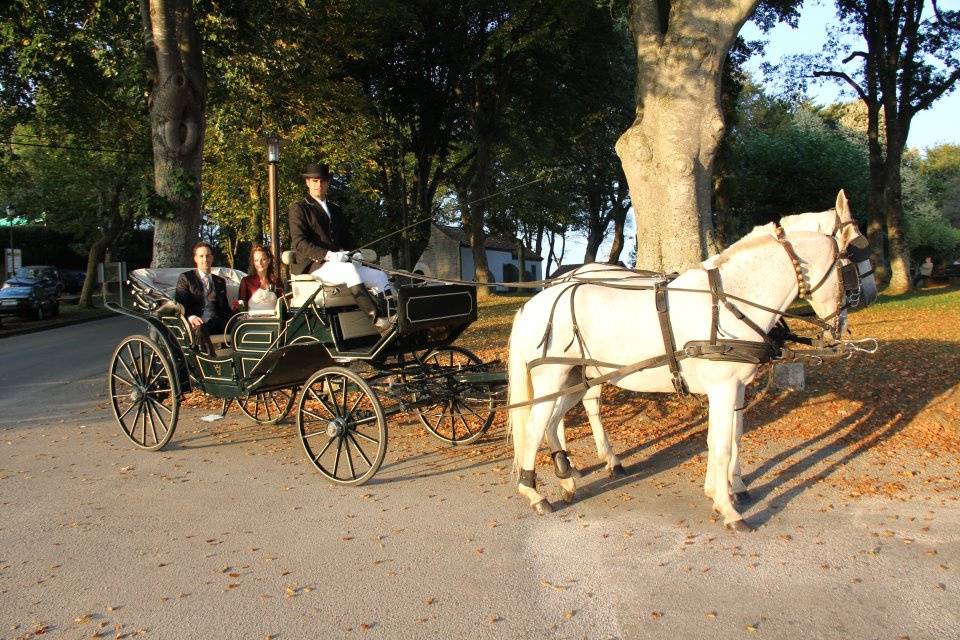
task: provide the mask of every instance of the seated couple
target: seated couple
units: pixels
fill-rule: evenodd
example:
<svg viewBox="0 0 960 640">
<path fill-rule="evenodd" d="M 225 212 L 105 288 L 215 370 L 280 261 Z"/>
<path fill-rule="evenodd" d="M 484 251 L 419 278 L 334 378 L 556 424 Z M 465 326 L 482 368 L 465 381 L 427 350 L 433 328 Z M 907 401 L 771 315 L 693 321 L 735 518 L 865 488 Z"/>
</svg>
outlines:
<svg viewBox="0 0 960 640">
<path fill-rule="evenodd" d="M 193 332 L 196 344 L 209 355 L 214 351 L 210 336 L 224 331 L 227 321 L 237 310 L 271 310 L 275 308 L 277 297 L 283 295 L 283 287 L 273 270 L 273 259 L 268 249 L 258 245 L 254 245 L 250 258 L 250 270 L 255 271 L 241 280 L 238 299 L 231 310 L 227 297 L 226 281 L 211 272 L 214 258 L 212 248 L 208 243 L 202 241 L 193 246 L 193 259 L 197 268 L 179 275 L 174 298 L 182 307 Z"/>
<path fill-rule="evenodd" d="M 303 174 L 308 194 L 303 200 L 292 204 L 289 209 L 289 225 L 292 247 L 298 261 L 290 266 L 293 274 L 309 274 L 325 284 L 333 286 L 345 285 L 354 298 L 360 310 L 369 315 L 380 334 L 388 332 L 392 324 L 385 316 L 385 310 L 378 306 L 367 290 L 368 285 L 378 294 L 386 294 L 391 287 L 387 274 L 380 270 L 367 267 L 351 261 L 350 252 L 356 245 L 350 232 L 348 219 L 337 205 L 327 200 L 327 195 L 331 182 L 330 166 L 309 164 Z"/>
</svg>

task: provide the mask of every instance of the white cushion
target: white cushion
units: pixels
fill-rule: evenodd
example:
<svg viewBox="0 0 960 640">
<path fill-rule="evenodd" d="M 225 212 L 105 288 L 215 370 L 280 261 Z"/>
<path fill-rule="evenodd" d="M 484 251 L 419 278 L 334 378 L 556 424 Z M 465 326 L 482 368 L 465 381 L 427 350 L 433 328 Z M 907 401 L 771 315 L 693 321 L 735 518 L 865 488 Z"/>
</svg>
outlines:
<svg viewBox="0 0 960 640">
<path fill-rule="evenodd" d="M 170 299 L 174 299 L 177 281 L 182 273 L 192 270 L 189 268 L 143 268 L 133 271 L 130 275 L 161 292 Z M 240 282 L 242 278 L 246 276 L 245 272 L 225 267 L 212 267 L 211 272 L 225 279 L 227 292 L 228 303 L 232 304 L 238 297 Z"/>
</svg>

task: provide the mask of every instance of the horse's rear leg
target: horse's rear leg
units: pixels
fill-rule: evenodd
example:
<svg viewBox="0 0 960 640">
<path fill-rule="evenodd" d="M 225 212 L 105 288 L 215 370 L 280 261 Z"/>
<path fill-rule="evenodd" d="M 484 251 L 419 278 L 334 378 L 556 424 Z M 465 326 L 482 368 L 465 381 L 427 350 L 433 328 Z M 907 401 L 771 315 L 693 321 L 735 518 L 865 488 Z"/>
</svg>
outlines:
<svg viewBox="0 0 960 640">
<path fill-rule="evenodd" d="M 553 511 L 552 504 L 537 491 L 535 465 L 538 449 L 544 438 L 544 434 L 554 409 L 554 402 L 547 402 L 535 403 L 531 409 L 528 422 L 523 429 L 523 443 L 515 443 L 515 446 L 523 446 L 520 458 L 520 474 L 518 486 L 518 492 L 529 500 L 530 504 L 538 514 L 542 515 Z"/>
<path fill-rule="evenodd" d="M 708 472 L 713 476 L 707 481 L 712 485 L 714 509 L 722 515 L 726 527 L 737 530 L 751 530 L 732 503 L 729 481 L 729 473 L 732 455 L 732 444 L 734 439 L 737 402 L 742 393 L 738 390 L 743 385 L 737 381 L 731 381 L 711 388 L 708 392 L 709 402 L 708 457 L 713 459 L 713 464 L 708 464 Z"/>
<path fill-rule="evenodd" d="M 560 482 L 562 497 L 565 502 L 570 503 L 574 502 L 576 491 L 576 478 L 580 475 L 578 470 L 570 462 L 566 445 L 563 415 L 579 401 L 579 396 L 569 395 L 561 398 L 556 403 L 546 431 L 546 437 L 554 467 L 554 471 Z M 568 377 L 567 386 L 574 384 Z"/>
<path fill-rule="evenodd" d="M 606 467 L 609 477 L 614 478 L 627 476 L 619 459 L 613 452 L 608 440 L 607 435 L 600 420 L 600 403 L 602 386 L 598 385 L 586 391 L 583 400 L 583 405 L 589 421 L 599 457 L 601 461 L 606 463 Z"/>
</svg>

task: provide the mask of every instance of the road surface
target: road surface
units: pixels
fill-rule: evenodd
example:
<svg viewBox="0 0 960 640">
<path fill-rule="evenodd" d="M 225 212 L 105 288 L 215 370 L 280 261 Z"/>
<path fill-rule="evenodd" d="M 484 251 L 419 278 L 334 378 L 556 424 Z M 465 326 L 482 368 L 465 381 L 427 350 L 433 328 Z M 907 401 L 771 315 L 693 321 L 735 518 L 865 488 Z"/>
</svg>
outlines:
<svg viewBox="0 0 960 640">
<path fill-rule="evenodd" d="M 713 521 L 688 451 L 644 446 L 625 457 L 632 477 L 612 482 L 596 469 L 588 438 L 574 444 L 575 463 L 590 468 L 577 503 L 540 518 L 516 495 L 510 473 L 511 451 L 500 430 L 478 446 L 449 450 L 415 427 L 391 422 L 389 456 L 375 480 L 359 488 L 331 487 L 310 467 L 289 421 L 275 427 L 256 427 L 236 411 L 213 425 L 198 420 L 210 408 L 186 407 L 169 447 L 155 454 L 135 450 L 115 425 L 104 398 L 104 375 L 112 348 L 123 336 L 141 329 L 129 319 L 118 318 L 6 339 L 0 348 L 0 638 L 43 637 L 250 638 L 850 638 L 960 638 L 960 533 L 956 490 L 939 493 L 919 483 L 910 499 L 849 498 L 817 483 L 787 483 L 794 463 L 811 475 L 843 451 L 826 451 L 815 460 L 797 443 L 771 442 L 762 466 L 744 469 L 759 499 L 746 513 L 756 532 L 735 535 Z M 560 490 L 547 467 L 539 475 L 554 500 Z M 855 474 L 856 459 L 844 471 Z"/>
</svg>

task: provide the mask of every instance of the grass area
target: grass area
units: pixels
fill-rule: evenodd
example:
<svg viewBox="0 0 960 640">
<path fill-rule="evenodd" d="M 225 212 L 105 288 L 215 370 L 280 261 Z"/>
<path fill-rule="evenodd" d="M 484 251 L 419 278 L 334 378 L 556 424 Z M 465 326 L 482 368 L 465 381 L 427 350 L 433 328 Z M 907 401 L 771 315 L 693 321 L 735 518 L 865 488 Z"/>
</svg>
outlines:
<svg viewBox="0 0 960 640">
<path fill-rule="evenodd" d="M 879 308 L 912 310 L 960 310 L 960 289 L 944 286 L 927 288 L 899 296 L 889 296 L 881 295 L 875 306 Z"/>
</svg>

